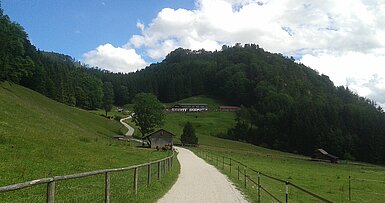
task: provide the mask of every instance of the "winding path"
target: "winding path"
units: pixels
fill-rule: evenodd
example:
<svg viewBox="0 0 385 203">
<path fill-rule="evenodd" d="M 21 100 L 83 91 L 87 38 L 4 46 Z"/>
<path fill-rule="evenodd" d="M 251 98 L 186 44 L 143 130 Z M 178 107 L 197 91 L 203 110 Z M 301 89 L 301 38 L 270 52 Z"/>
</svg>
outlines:
<svg viewBox="0 0 385 203">
<path fill-rule="evenodd" d="M 194 153 L 189 150 L 179 147 L 175 147 L 179 152 L 177 157 L 181 166 L 180 174 L 176 182 L 167 194 L 158 201 L 158 203 L 170 203 L 179 202 L 188 203 L 206 202 L 215 203 L 213 202 L 224 203 L 247 202 L 243 196 L 228 179 L 226 176 L 221 173 L 214 167 L 195 155 Z"/>
<path fill-rule="evenodd" d="M 131 126 L 124 122 L 125 120 L 133 118 L 131 116 L 131 115 L 125 118 L 120 119 L 120 123 L 125 126 L 128 130 L 128 132 L 126 132 L 125 136 L 132 137 L 134 132 L 134 128 L 131 127 Z"/>
</svg>

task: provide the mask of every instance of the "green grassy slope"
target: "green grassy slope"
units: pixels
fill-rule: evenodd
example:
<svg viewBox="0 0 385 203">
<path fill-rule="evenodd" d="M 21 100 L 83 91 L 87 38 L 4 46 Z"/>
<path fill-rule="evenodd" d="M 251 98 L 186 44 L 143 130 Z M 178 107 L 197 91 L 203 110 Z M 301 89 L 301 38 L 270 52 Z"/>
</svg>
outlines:
<svg viewBox="0 0 385 203">
<path fill-rule="evenodd" d="M 308 157 L 268 149 L 241 142 L 223 139 L 211 136 L 218 132 L 223 132 L 234 125 L 235 114 L 227 112 L 206 112 L 204 113 L 167 113 L 164 127 L 172 132 L 176 133 L 179 137 L 182 132 L 184 124 L 188 121 L 192 123 L 199 138 L 199 148 L 193 148 L 194 151 L 209 151 L 210 153 L 227 156 L 240 161 L 252 168 L 285 180 L 288 180 L 336 202 L 348 202 L 348 177 L 351 176 L 355 179 L 368 179 L 385 181 L 385 168 L 380 166 L 344 162 L 336 164 L 309 161 Z M 381 202 L 385 197 L 383 193 L 384 183 L 354 180 L 351 182 L 352 188 L 352 199 L 358 202 Z M 233 173 L 230 177 L 242 191 L 246 193 L 253 201 L 257 200 L 256 193 L 256 189 L 244 189 L 242 180 L 239 183 L 233 169 Z M 272 188 L 277 196 L 284 197 L 284 185 L 277 185 L 270 181 L 263 179 L 267 187 Z M 292 202 L 299 202 L 316 201 L 313 199 L 306 199 L 305 193 L 299 193 L 295 190 L 291 190 L 291 197 Z M 269 202 L 272 200 L 267 198 L 265 201 Z M 225 173 L 229 175 L 228 169 Z"/>
<path fill-rule="evenodd" d="M 128 143 L 119 142 L 112 139 L 112 135 L 119 134 L 121 126 L 117 121 L 109 120 L 90 112 L 67 106 L 49 99 L 33 91 L 17 85 L 6 83 L 1 83 L 0 89 L 0 186 L 46 177 L 76 173 L 101 169 L 123 167 L 165 157 L 167 153 L 135 147 Z"/>
</svg>

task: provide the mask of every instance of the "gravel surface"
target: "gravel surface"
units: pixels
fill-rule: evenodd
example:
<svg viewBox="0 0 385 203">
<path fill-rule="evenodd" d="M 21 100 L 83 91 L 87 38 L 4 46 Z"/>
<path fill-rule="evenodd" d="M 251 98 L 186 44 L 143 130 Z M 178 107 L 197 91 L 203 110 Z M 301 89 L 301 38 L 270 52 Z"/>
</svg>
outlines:
<svg viewBox="0 0 385 203">
<path fill-rule="evenodd" d="M 181 166 L 180 174 L 175 184 L 165 196 L 158 200 L 158 203 L 188 203 L 213 202 L 224 203 L 247 202 L 243 196 L 228 179 L 226 176 L 221 173 L 214 167 L 208 164 L 189 150 L 179 147 L 175 147 L 179 152 L 177 157 Z"/>
<path fill-rule="evenodd" d="M 131 127 L 131 126 L 124 122 L 124 120 L 130 119 L 132 117 L 130 116 L 127 117 L 122 119 L 120 119 L 120 123 L 125 126 L 128 130 L 128 132 L 124 135 L 131 137 L 132 137 L 134 132 L 134 128 Z"/>
</svg>

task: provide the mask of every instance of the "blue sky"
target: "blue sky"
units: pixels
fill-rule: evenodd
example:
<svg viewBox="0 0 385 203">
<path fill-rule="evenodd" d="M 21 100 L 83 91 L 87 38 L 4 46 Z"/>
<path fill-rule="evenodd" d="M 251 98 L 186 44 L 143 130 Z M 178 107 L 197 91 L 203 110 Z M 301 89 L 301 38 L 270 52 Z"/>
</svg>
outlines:
<svg viewBox="0 0 385 203">
<path fill-rule="evenodd" d="M 67 54 L 77 59 L 81 59 L 83 54 L 93 49 L 101 44 L 108 43 L 117 46 L 125 44 L 130 36 L 136 34 L 140 34 L 140 30 L 136 26 L 137 22 L 141 22 L 147 24 L 165 7 L 190 9 L 194 7 L 194 0 L 86 0 L 3 0 L 2 2 L 5 13 L 10 16 L 12 20 L 17 22 L 24 27 L 34 45 L 41 50 L 52 51 Z"/>
<path fill-rule="evenodd" d="M 195 50 L 203 48 L 210 51 L 219 50 L 224 44 L 231 45 L 238 43 L 254 43 L 271 52 L 276 52 L 295 57 L 300 62 L 330 77 L 334 84 L 347 86 L 360 95 L 375 100 L 385 108 L 385 0 L 351 0 L 347 1 L 335 0 L 312 1 L 306 0 L 91 0 L 2 0 L 3 8 L 6 14 L 25 28 L 33 44 L 39 49 L 67 54 L 87 64 L 115 72 L 131 72 L 145 67 L 152 62 L 159 62 L 171 51 L 179 47 Z"/>
</svg>

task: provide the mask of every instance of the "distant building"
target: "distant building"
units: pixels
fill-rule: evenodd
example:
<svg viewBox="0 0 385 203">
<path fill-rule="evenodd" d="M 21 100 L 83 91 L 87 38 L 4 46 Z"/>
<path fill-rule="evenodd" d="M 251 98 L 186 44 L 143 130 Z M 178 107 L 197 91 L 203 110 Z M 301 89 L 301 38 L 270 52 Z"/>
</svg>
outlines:
<svg viewBox="0 0 385 203">
<path fill-rule="evenodd" d="M 225 112 L 232 112 L 240 110 L 241 108 L 237 106 L 220 106 L 220 111 Z"/>
<path fill-rule="evenodd" d="M 151 148 L 162 149 L 172 149 L 173 143 L 173 136 L 175 136 L 174 134 L 170 132 L 163 129 L 158 130 L 142 138 L 145 140 L 147 140 Z"/>
<path fill-rule="evenodd" d="M 338 163 L 338 157 L 335 156 L 330 154 L 323 149 L 316 149 L 313 154 L 312 156 L 312 160 L 321 161 L 330 161 L 332 163 Z"/>
<path fill-rule="evenodd" d="M 208 111 L 208 105 L 206 104 L 193 104 L 185 103 L 183 104 L 177 104 L 173 105 L 170 109 L 170 111 L 175 112 L 201 112 Z"/>
</svg>

